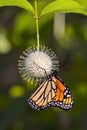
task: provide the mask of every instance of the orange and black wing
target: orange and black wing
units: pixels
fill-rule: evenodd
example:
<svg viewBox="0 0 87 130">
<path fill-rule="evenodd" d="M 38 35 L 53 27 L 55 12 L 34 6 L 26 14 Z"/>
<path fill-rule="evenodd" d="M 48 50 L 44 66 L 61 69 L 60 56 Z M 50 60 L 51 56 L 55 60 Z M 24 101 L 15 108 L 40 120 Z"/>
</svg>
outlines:
<svg viewBox="0 0 87 130">
<path fill-rule="evenodd" d="M 35 109 L 39 110 L 43 109 L 42 110 L 47 108 L 51 106 L 59 107 L 65 110 L 68 110 L 72 108 L 73 102 L 72 97 L 70 91 L 62 81 L 58 78 L 52 77 L 52 78 L 45 81 L 41 84 L 41 85 L 28 100 L 29 104 Z"/>
<path fill-rule="evenodd" d="M 68 110 L 72 108 L 73 102 L 73 98 L 71 93 L 68 87 L 66 87 L 66 83 L 65 85 L 61 79 L 57 77 L 58 78 L 52 77 L 52 79 L 56 84 L 57 88 L 56 86 L 56 97 L 54 101 L 53 102 L 52 106 L 57 106 L 65 110 Z"/>
</svg>

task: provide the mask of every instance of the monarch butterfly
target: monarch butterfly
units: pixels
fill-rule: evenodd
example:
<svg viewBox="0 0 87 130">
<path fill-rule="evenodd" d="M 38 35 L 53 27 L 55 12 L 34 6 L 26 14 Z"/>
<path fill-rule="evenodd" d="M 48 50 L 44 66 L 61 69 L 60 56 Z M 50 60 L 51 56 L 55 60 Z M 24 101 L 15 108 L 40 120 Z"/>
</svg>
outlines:
<svg viewBox="0 0 87 130">
<path fill-rule="evenodd" d="M 63 81 L 57 76 L 56 77 L 56 72 L 55 72 L 50 76 L 48 77 L 32 95 L 28 100 L 29 106 L 30 104 L 32 108 L 39 110 L 43 110 L 51 106 L 58 107 L 62 108 L 60 109 L 68 110 L 72 108 L 73 102 L 73 98 L 69 89 Z"/>
</svg>

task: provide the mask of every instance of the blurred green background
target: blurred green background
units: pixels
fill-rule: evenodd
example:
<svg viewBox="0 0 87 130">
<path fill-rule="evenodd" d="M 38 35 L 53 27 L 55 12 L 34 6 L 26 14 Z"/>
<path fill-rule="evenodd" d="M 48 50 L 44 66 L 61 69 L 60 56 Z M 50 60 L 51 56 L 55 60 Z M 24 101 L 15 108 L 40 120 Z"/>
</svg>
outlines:
<svg viewBox="0 0 87 130">
<path fill-rule="evenodd" d="M 40 21 L 39 25 L 40 27 L 40 43 L 47 46 L 53 50 L 57 54 L 60 64 L 60 70 L 59 75 L 71 90 L 74 100 L 74 104 L 73 108 L 69 111 L 64 111 L 58 108 L 50 108 L 44 111 L 37 111 L 32 109 L 28 104 L 27 100 L 34 91 L 38 86 L 25 82 L 21 77 L 18 71 L 17 66 L 17 61 L 19 57 L 23 50 L 32 45 L 36 45 L 36 34 L 35 21 L 25 10 L 15 7 L 4 7 L 0 9 L 0 130 L 30 130 L 28 129 L 37 130 L 87 130 L 87 17 L 79 14 L 65 14 L 67 15 L 61 14 L 52 14 L 44 16 Z M 44 7 L 47 3 L 46 0 L 43 3 L 42 0 L 39 4 L 39 10 Z"/>
</svg>

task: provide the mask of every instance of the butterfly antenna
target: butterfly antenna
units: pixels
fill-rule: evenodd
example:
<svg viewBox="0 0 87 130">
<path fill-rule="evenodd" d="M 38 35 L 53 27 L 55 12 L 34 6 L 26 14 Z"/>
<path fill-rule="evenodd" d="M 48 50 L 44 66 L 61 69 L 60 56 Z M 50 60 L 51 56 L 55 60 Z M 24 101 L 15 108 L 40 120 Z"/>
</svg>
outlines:
<svg viewBox="0 0 87 130">
<path fill-rule="evenodd" d="M 65 69 L 65 68 L 69 67 L 69 64 L 68 64 L 63 67 L 59 69 L 59 72 Z"/>
</svg>

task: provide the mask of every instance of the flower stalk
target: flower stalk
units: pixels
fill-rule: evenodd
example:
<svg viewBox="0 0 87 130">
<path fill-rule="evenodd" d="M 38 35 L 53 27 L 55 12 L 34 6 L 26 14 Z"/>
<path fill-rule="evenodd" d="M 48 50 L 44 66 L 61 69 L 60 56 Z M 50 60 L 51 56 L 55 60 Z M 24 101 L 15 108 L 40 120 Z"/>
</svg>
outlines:
<svg viewBox="0 0 87 130">
<path fill-rule="evenodd" d="M 39 42 L 39 22 L 38 11 L 37 0 L 34 1 L 35 6 L 35 10 L 36 14 L 35 15 L 36 27 L 37 39 L 37 49 L 39 52 L 39 45 L 40 47 Z"/>
</svg>

